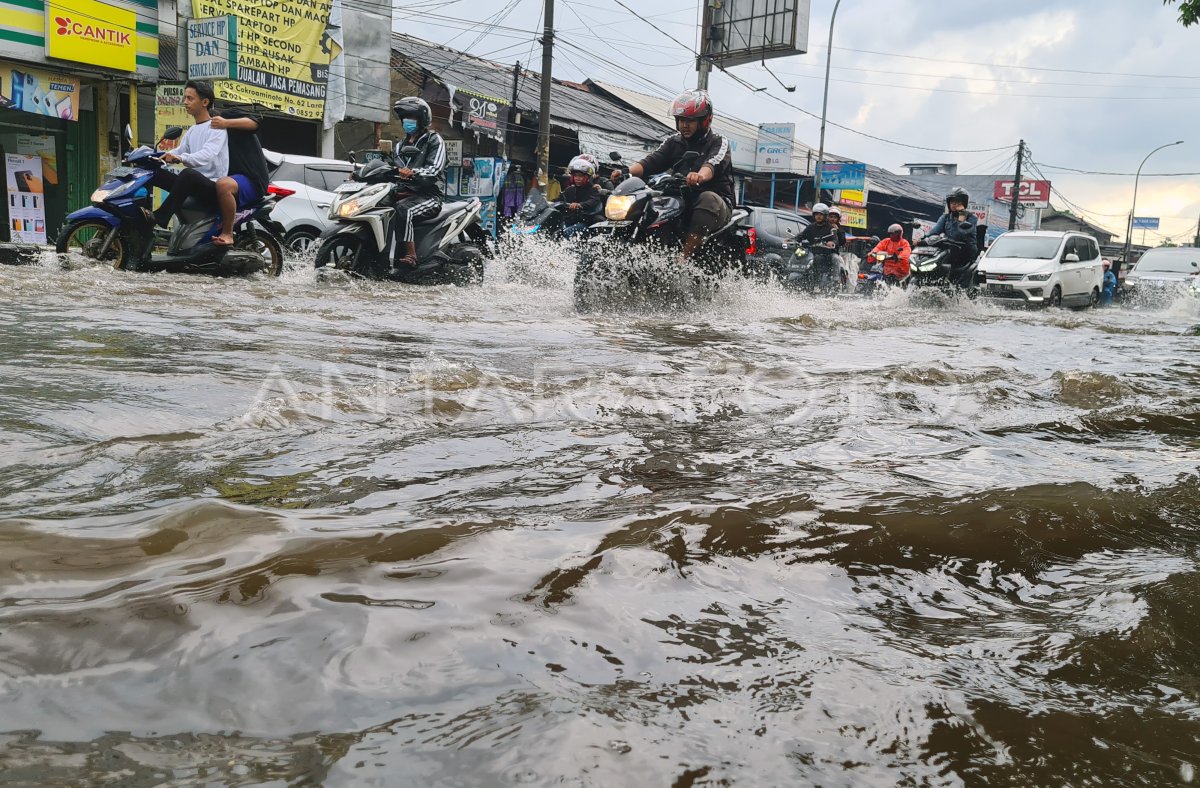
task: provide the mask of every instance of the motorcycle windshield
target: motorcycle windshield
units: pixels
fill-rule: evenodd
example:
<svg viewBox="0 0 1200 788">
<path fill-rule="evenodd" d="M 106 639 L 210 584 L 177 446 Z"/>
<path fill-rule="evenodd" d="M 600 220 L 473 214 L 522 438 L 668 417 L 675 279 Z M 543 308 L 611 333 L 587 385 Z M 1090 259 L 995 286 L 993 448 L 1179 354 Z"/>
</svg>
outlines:
<svg viewBox="0 0 1200 788">
<path fill-rule="evenodd" d="M 532 221 L 550 205 L 544 194 L 535 188 L 530 192 L 520 210 L 519 216 L 523 221 Z"/>
</svg>

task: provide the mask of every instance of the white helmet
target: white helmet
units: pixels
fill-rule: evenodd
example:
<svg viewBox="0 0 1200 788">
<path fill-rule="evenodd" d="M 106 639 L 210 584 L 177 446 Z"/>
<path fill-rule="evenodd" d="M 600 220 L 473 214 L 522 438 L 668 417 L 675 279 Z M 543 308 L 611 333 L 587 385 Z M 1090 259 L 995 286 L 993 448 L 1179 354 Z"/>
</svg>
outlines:
<svg viewBox="0 0 1200 788">
<path fill-rule="evenodd" d="M 577 156 L 570 161 L 568 168 L 568 172 L 572 174 L 582 174 L 591 178 L 595 176 L 596 170 L 595 164 L 582 156 Z"/>
<path fill-rule="evenodd" d="M 901 225 L 897 223 L 894 223 L 888 227 L 888 231 L 889 235 L 896 233 L 903 233 L 903 229 Z"/>
<path fill-rule="evenodd" d="M 829 214 L 829 206 L 823 203 L 817 203 L 812 206 L 811 212 L 814 214 Z"/>
<path fill-rule="evenodd" d="M 840 209 L 835 206 L 831 206 L 828 210 L 828 214 L 831 216 L 835 216 L 840 218 L 842 215 Z"/>
</svg>

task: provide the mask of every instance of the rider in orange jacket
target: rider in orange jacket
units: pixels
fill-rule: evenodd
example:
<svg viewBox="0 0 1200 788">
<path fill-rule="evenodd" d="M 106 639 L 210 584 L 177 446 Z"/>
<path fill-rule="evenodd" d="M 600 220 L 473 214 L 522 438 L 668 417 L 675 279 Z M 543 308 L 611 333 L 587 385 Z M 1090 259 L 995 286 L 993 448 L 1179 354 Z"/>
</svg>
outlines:
<svg viewBox="0 0 1200 788">
<path fill-rule="evenodd" d="M 888 229 L 888 237 L 880 241 L 872 250 L 870 254 L 881 252 L 889 256 L 884 263 L 884 277 L 886 281 L 896 282 L 908 277 L 910 270 L 909 260 L 911 252 L 910 244 L 903 237 L 903 228 L 898 224 L 892 224 Z"/>
</svg>

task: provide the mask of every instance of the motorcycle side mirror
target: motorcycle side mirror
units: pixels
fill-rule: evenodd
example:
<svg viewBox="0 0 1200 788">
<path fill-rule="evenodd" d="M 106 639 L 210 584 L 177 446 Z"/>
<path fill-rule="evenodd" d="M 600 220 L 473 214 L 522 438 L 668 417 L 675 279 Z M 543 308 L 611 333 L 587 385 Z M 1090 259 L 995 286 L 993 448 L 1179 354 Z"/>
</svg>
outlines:
<svg viewBox="0 0 1200 788">
<path fill-rule="evenodd" d="M 125 140 L 131 147 L 133 142 L 133 131 L 131 125 L 127 123 L 125 127 Z"/>
<path fill-rule="evenodd" d="M 356 157 L 356 152 L 353 150 L 349 150 L 347 154 L 348 162 L 353 164 L 357 164 Z"/>
<path fill-rule="evenodd" d="M 620 153 L 616 151 L 612 151 L 608 154 L 610 159 L 615 162 L 620 161 L 622 157 Z"/>
<path fill-rule="evenodd" d="M 172 126 L 167 128 L 163 135 L 163 140 L 177 140 L 184 134 L 184 128 L 177 126 Z"/>
</svg>

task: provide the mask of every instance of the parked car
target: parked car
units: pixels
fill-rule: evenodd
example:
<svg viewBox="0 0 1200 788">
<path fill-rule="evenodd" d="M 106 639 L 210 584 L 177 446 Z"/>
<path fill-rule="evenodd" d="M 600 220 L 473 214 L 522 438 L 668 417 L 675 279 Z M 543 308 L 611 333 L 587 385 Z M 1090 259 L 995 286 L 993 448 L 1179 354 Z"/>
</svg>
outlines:
<svg viewBox="0 0 1200 788">
<path fill-rule="evenodd" d="M 1098 305 L 1103 279 L 1102 259 L 1096 240 L 1090 236 L 1072 232 L 1032 231 L 1014 231 L 999 236 L 978 260 L 978 278 L 981 296 L 1032 305 L 1087 307 Z"/>
<path fill-rule="evenodd" d="M 808 220 L 793 212 L 760 207 L 746 207 L 750 214 L 743 224 L 754 231 L 753 252 L 747 256 L 747 263 L 750 270 L 764 276 L 773 272 L 777 275 L 782 271 L 786 262 L 795 251 L 797 238 L 809 224 Z"/>
<path fill-rule="evenodd" d="M 275 185 L 296 192 L 276 205 L 271 217 L 282 224 L 285 231 L 284 242 L 287 249 L 295 254 L 314 251 L 313 244 L 323 231 L 335 223 L 327 216 L 333 197 L 333 191 L 353 173 L 354 165 L 346 161 L 278 153 L 264 149 L 271 181 Z"/>
<path fill-rule="evenodd" d="M 1183 291 L 1200 278 L 1200 249 L 1193 247 L 1161 247 L 1147 250 L 1128 273 L 1123 283 L 1126 292 L 1145 291 L 1161 292 L 1165 295 Z"/>
</svg>

